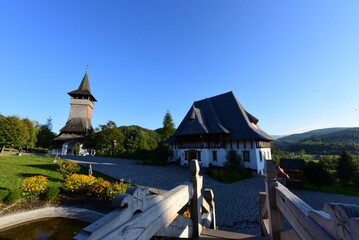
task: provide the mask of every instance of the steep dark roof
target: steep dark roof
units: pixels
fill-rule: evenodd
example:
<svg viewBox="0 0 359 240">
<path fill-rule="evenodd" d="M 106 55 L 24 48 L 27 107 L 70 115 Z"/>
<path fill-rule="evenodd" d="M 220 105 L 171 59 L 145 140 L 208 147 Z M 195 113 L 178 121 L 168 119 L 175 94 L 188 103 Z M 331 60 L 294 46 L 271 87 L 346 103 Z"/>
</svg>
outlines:
<svg viewBox="0 0 359 240">
<path fill-rule="evenodd" d="M 92 130 L 92 128 L 90 120 L 85 118 L 71 118 L 66 124 L 60 131 L 62 133 L 83 133 L 89 130 Z"/>
<path fill-rule="evenodd" d="M 83 140 L 86 139 L 93 130 L 91 123 L 89 119 L 81 118 L 71 118 L 61 130 L 60 128 L 60 134 L 53 140 L 58 141 L 79 140 Z"/>
<path fill-rule="evenodd" d="M 258 127 L 257 124 L 259 120 L 247 112 L 239 102 L 232 92 L 228 92 L 220 95 L 194 102 L 187 114 L 180 124 L 176 131 L 168 141 L 168 142 L 172 142 L 174 137 L 185 135 L 191 135 L 211 133 L 225 133 L 229 134 L 228 139 L 260 139 L 272 141 L 274 139 Z"/>
<path fill-rule="evenodd" d="M 281 160 L 280 158 L 280 167 L 286 169 L 304 169 L 305 165 L 304 160 L 302 159 L 286 159 L 282 158 Z"/>
<path fill-rule="evenodd" d="M 61 141 L 76 140 L 84 140 L 85 138 L 85 136 L 78 134 L 62 133 L 61 133 L 53 140 L 57 141 Z"/>
<path fill-rule="evenodd" d="M 93 96 L 91 93 L 90 86 L 88 78 L 88 73 L 86 72 L 82 80 L 78 89 L 67 93 L 72 97 L 80 96 L 90 97 L 90 99 L 94 102 L 98 101 L 93 97 Z"/>
</svg>

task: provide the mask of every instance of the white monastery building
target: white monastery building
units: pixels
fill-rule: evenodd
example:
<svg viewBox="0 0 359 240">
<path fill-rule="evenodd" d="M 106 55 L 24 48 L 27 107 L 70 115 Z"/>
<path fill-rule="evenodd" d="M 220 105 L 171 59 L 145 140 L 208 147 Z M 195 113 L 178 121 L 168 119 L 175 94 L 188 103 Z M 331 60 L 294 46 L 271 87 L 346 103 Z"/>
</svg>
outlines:
<svg viewBox="0 0 359 240">
<path fill-rule="evenodd" d="M 166 141 L 169 145 L 169 149 L 173 153 L 170 161 L 176 161 L 183 165 L 188 165 L 192 159 L 198 159 L 202 167 L 217 166 L 222 166 L 226 161 L 226 155 L 228 151 L 233 150 L 237 152 L 243 159 L 246 167 L 257 171 L 258 173 L 263 174 L 264 162 L 265 159 L 271 159 L 270 142 L 274 140 L 273 138 L 258 127 L 258 119 L 246 111 L 231 91 L 220 95 L 194 102 L 190 109 L 182 121 L 173 135 L 169 137 Z"/>
<path fill-rule="evenodd" d="M 75 146 L 77 143 L 79 146 L 79 155 L 88 155 L 90 150 L 84 149 L 84 142 L 87 140 L 93 129 L 91 122 L 92 117 L 92 113 L 94 106 L 94 102 L 98 101 L 93 97 L 91 92 L 88 77 L 88 73 L 87 69 L 78 89 L 67 93 L 71 96 L 70 101 L 70 111 L 68 119 L 64 127 L 60 129 L 60 133 L 55 139 L 55 144 L 59 149 L 53 149 L 52 154 L 69 155 L 73 155 Z"/>
</svg>

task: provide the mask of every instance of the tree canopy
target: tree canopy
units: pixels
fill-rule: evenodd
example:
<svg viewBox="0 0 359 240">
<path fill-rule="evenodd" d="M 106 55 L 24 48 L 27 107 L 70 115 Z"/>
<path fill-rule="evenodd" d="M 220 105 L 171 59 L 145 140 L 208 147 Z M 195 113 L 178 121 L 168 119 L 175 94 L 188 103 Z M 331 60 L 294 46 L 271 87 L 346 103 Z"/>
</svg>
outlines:
<svg viewBox="0 0 359 240">
<path fill-rule="evenodd" d="M 5 146 L 23 147 L 27 142 L 30 137 L 30 133 L 28 127 L 23 120 L 16 116 L 9 116 L 7 117 L 0 117 L 0 144 L 3 148 L 2 147 L 2 151 Z"/>
</svg>

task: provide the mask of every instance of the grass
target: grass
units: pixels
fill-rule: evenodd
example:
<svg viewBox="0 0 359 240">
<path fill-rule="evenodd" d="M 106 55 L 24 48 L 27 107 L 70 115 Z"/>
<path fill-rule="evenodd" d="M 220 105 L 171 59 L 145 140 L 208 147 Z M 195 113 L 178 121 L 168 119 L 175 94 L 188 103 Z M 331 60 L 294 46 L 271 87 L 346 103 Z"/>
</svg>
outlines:
<svg viewBox="0 0 359 240">
<path fill-rule="evenodd" d="M 316 191 L 328 193 L 339 194 L 351 196 L 359 196 L 359 187 L 357 186 L 339 186 L 335 185 L 331 186 L 323 186 L 319 191 L 318 188 L 316 186 L 306 183 L 305 182 L 303 188 L 306 190 Z"/>
<path fill-rule="evenodd" d="M 18 189 L 21 185 L 22 180 L 27 177 L 42 175 L 48 178 L 48 187 L 59 187 L 63 184 L 64 180 L 61 174 L 57 170 L 57 163 L 52 163 L 52 158 L 35 156 L 29 155 L 17 156 L 5 155 L 1 156 L 0 154 L 0 200 L 6 197 L 9 193 L 11 191 Z M 108 181 L 115 181 L 117 180 L 106 175 L 93 171 L 93 176 L 103 178 Z M 88 174 L 88 169 L 82 166 L 79 173 L 84 174 Z M 65 160 L 57 160 L 60 162 Z"/>
</svg>

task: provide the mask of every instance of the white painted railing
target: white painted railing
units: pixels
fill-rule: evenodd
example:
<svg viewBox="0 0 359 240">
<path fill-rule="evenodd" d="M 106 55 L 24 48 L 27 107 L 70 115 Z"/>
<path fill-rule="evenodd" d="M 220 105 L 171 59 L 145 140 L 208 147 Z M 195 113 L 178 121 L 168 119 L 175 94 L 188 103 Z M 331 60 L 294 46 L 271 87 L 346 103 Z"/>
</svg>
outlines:
<svg viewBox="0 0 359 240">
<path fill-rule="evenodd" d="M 163 195 L 157 195 L 147 196 L 150 192 L 145 188 L 129 188 L 125 194 L 120 194 L 114 199 L 113 204 L 117 209 L 85 228 L 74 238 L 78 240 L 89 239 L 149 239 L 153 236 L 158 236 L 186 238 L 198 237 L 201 233 L 203 227 L 216 229 L 214 197 L 212 190 L 206 189 L 202 194 L 203 177 L 198 175 L 200 168 L 197 160 L 192 160 L 190 167 L 191 177 L 190 182 L 186 182 L 169 191 Z M 191 218 L 186 218 L 180 214 L 189 205 Z"/>
</svg>

